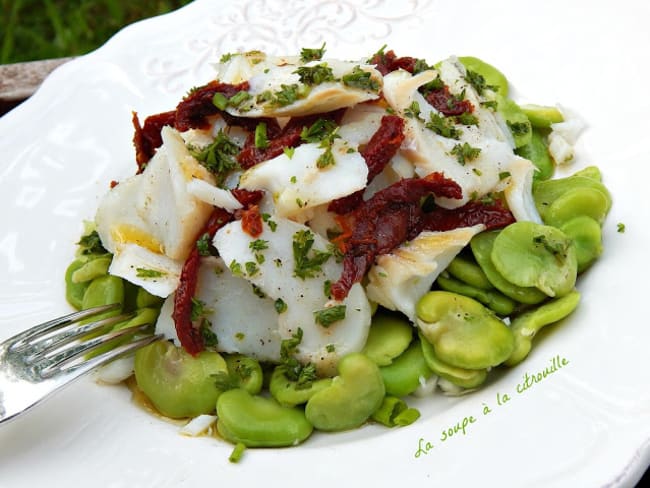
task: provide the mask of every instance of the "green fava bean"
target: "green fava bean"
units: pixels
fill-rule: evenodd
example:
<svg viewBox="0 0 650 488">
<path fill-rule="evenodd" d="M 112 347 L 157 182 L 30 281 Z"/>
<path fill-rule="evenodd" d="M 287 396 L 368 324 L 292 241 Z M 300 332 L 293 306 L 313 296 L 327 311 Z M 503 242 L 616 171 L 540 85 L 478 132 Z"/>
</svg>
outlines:
<svg viewBox="0 0 650 488">
<path fill-rule="evenodd" d="M 214 412 L 217 399 L 222 392 L 216 385 L 214 376 L 227 371 L 227 364 L 220 354 L 210 351 L 204 351 L 193 357 L 181 347 L 176 347 L 170 342 L 160 340 L 137 351 L 135 355 L 135 375 L 138 386 L 151 401 L 161 414 L 171 418 L 193 417 Z"/>
<path fill-rule="evenodd" d="M 514 339 L 509 328 L 492 313 L 477 301 L 464 296 L 443 291 L 433 291 L 426 294 L 419 300 L 416 309 L 418 327 L 426 340 L 432 344 L 436 355 L 441 361 L 456 367 L 468 369 L 484 369 L 498 365 L 510 356 L 514 343 Z"/>
<path fill-rule="evenodd" d="M 564 118 L 558 107 L 548 106 L 544 106 L 533 104 L 526 104 L 521 106 L 522 111 L 526 114 L 533 127 L 537 128 L 546 129 L 550 128 L 551 124 L 563 122 Z"/>
<path fill-rule="evenodd" d="M 450 274 L 459 280 L 471 286 L 485 290 L 495 289 L 482 269 L 475 263 L 458 255 L 449 264 L 446 269 Z"/>
<path fill-rule="evenodd" d="M 578 273 L 582 273 L 601 255 L 603 250 L 602 241 L 602 232 L 600 224 L 590 217 L 586 216 L 579 216 L 563 224 L 560 228 L 566 235 L 572 239 L 575 245 L 578 269 Z"/>
<path fill-rule="evenodd" d="M 402 316 L 385 312 L 380 312 L 373 317 L 367 340 L 362 353 L 375 362 L 378 366 L 387 366 L 397 357 L 407 349 L 413 338 L 413 326 Z"/>
<path fill-rule="evenodd" d="M 85 264 L 85 260 L 79 259 L 75 259 L 68 267 L 65 274 L 66 294 L 66 299 L 72 306 L 78 310 L 81 310 L 83 306 L 83 298 L 86 290 L 90 283 L 88 282 L 74 282 L 72 279 L 72 275 Z"/>
<path fill-rule="evenodd" d="M 521 315 L 514 319 L 511 325 L 511 329 L 515 338 L 515 346 L 511 355 L 505 362 L 506 365 L 513 366 L 521 362 L 530 352 L 535 335 L 545 326 L 549 324 L 554 323 L 564 318 L 574 311 L 578 304 L 580 299 L 580 295 L 576 290 L 560 298 L 554 299 L 536 308 Z"/>
<path fill-rule="evenodd" d="M 78 283 L 90 281 L 98 277 L 103 276 L 108 274 L 108 269 L 112 260 L 112 256 L 106 256 L 89 260 L 72 274 L 71 278 L 74 283 Z"/>
<path fill-rule="evenodd" d="M 486 290 L 472 286 L 457 280 L 445 276 L 442 274 L 437 278 L 436 282 L 442 290 L 466 296 L 475 299 L 483 304 L 499 315 L 506 316 L 510 315 L 515 309 L 517 305 L 515 301 L 495 290 Z"/>
<path fill-rule="evenodd" d="M 86 309 L 102 305 L 106 305 L 116 303 L 124 304 L 124 284 L 122 279 L 111 275 L 105 275 L 92 280 L 85 291 L 82 303 L 82 309 Z M 122 310 L 115 310 L 101 315 L 100 317 L 105 317 L 119 314 Z M 97 320 L 97 316 L 92 319 Z"/>
<path fill-rule="evenodd" d="M 135 316 L 129 319 L 119 323 L 113 327 L 113 331 L 139 326 L 150 325 L 153 327 L 157 320 L 159 314 L 159 310 L 154 308 L 144 308 L 137 311 Z M 110 341 L 94 350 L 92 353 L 86 355 L 87 358 L 94 357 L 114 348 L 121 344 L 131 340 L 134 334 L 129 334 L 114 340 Z"/>
<path fill-rule="evenodd" d="M 233 354 L 224 356 L 227 366 L 229 378 L 235 382 L 236 387 L 244 389 L 253 395 L 259 393 L 262 389 L 264 377 L 262 367 L 258 361 L 250 357 L 240 354 Z"/>
<path fill-rule="evenodd" d="M 609 209 L 609 202 L 607 196 L 598 189 L 586 187 L 581 188 L 575 188 L 560 196 L 550 205 L 545 213 L 545 223 L 554 226 L 559 227 L 566 222 L 577 216 L 587 216 L 597 221 L 601 226 Z"/>
<path fill-rule="evenodd" d="M 492 260 L 498 272 L 511 282 L 519 286 L 526 287 L 534 286 L 547 295 L 551 297 L 567 295 L 574 287 L 577 275 L 577 260 L 575 246 L 572 240 L 557 228 L 530 222 L 521 221 L 511 224 L 502 230 L 495 240 L 491 255 Z"/>
<path fill-rule="evenodd" d="M 582 173 L 582 175 L 575 175 L 564 178 L 553 179 L 535 182 L 533 186 L 533 196 L 536 207 L 543 221 L 547 222 L 549 210 L 554 202 L 571 191 L 578 188 L 589 188 L 600 191 L 605 197 L 607 202 L 605 213 L 609 212 L 612 203 L 611 196 L 608 190 L 599 180 L 592 177 L 591 173 Z"/>
<path fill-rule="evenodd" d="M 538 130 L 532 130 L 531 139 L 529 143 L 518 148 L 515 153 L 531 161 L 537 169 L 533 176 L 534 181 L 540 181 L 549 179 L 554 174 L 555 166 L 548 150 L 548 146 L 544 137 Z"/>
<path fill-rule="evenodd" d="M 322 378 L 311 382 L 306 386 L 300 385 L 298 382 L 289 380 L 285 374 L 285 370 L 283 366 L 277 366 L 274 370 L 271 376 L 269 384 L 269 390 L 272 396 L 283 406 L 294 406 L 306 403 L 313 395 L 330 386 L 332 382 L 332 378 Z"/>
<path fill-rule="evenodd" d="M 441 361 L 436 355 L 432 344 L 428 342 L 424 336 L 420 332 L 420 339 L 423 355 L 428 366 L 436 375 L 458 386 L 468 389 L 472 389 L 477 387 L 484 383 L 487 377 L 487 369 L 465 369 L 452 366 Z"/>
<path fill-rule="evenodd" d="M 480 74 L 484 79 L 487 85 L 490 85 L 499 94 L 504 97 L 508 96 L 509 86 L 506 78 L 497 68 L 478 58 L 469 56 L 463 56 L 458 58 L 460 62 L 464 65 L 467 70 Z"/>
<path fill-rule="evenodd" d="M 513 100 L 501 96 L 497 96 L 497 110 L 505 120 L 514 140 L 515 147 L 519 148 L 530 143 L 532 136 L 532 128 L 528 119 L 522 110 Z"/>
<path fill-rule="evenodd" d="M 311 397 L 306 406 L 305 411 L 307 420 L 317 429 L 325 431 L 338 431 L 352 429 L 360 426 L 381 406 L 385 393 L 384 382 L 378 366 L 371 360 L 361 353 L 352 353 L 345 356 L 339 361 L 338 368 L 339 375 L 334 378 L 331 385 Z"/>
<path fill-rule="evenodd" d="M 393 361 L 392 364 L 380 368 L 381 373 L 387 394 L 402 397 L 411 394 L 421 385 L 422 381 L 431 377 L 433 373 L 426 363 L 419 340 L 415 339 L 411 344 L 407 350 Z"/>
<path fill-rule="evenodd" d="M 162 298 L 151 294 L 142 288 L 138 287 L 135 300 L 135 304 L 137 308 L 152 307 L 156 307 L 160 308 L 162 306 L 163 300 Z"/>
<path fill-rule="evenodd" d="M 600 170 L 597 166 L 592 165 L 584 168 L 580 170 L 573 174 L 573 176 L 577 176 L 589 178 L 598 182 L 602 182 L 602 174 Z"/>
<path fill-rule="evenodd" d="M 532 287 L 520 287 L 508 281 L 498 272 L 493 263 L 491 257 L 494 242 L 500 231 L 483 232 L 475 236 L 470 243 L 471 248 L 476 260 L 492 284 L 502 293 L 508 297 L 518 302 L 526 304 L 536 304 L 541 302 L 547 298 L 545 294 L 536 288 Z"/>
<path fill-rule="evenodd" d="M 234 444 L 241 443 L 248 447 L 281 447 L 294 446 L 302 442 L 310 436 L 313 430 L 302 409 L 282 406 L 272 399 L 260 396 L 254 396 L 244 389 L 233 389 L 225 392 L 219 396 L 216 405 L 218 419 L 217 430 L 223 438 Z"/>
<path fill-rule="evenodd" d="M 413 408 L 409 408 L 405 402 L 399 398 L 391 396 L 386 396 L 383 401 L 380 407 L 373 413 L 371 417 L 373 421 L 378 422 L 388 427 L 402 426 L 409 425 L 415 421 L 420 417 L 419 411 Z"/>
</svg>

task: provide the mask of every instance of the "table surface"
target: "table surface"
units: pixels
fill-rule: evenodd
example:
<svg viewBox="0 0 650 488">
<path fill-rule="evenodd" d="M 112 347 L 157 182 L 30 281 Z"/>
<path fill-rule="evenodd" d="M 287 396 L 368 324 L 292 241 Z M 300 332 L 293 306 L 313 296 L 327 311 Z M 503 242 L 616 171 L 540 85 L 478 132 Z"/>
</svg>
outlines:
<svg viewBox="0 0 650 488">
<path fill-rule="evenodd" d="M 28 98 L 35 92 L 46 77 L 56 68 L 62 64 L 69 61 L 74 58 L 67 57 L 55 59 L 0 65 L 0 116 L 2 116 L 17 106 Z M 650 466 L 644 475 L 637 485 L 637 487 L 646 486 L 650 486 Z"/>
</svg>

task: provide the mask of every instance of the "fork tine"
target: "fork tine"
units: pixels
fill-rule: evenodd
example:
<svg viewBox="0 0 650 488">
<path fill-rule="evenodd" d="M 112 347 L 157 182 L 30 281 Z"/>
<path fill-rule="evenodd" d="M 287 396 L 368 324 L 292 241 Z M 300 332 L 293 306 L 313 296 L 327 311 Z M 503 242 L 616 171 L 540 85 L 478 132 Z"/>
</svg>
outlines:
<svg viewBox="0 0 650 488">
<path fill-rule="evenodd" d="M 23 343 L 20 348 L 13 348 L 12 351 L 18 353 L 28 350 L 30 350 L 30 355 L 26 357 L 25 362 L 32 363 L 34 358 L 38 357 L 42 357 L 43 353 L 49 355 L 72 341 L 83 338 L 98 330 L 112 326 L 134 317 L 136 313 L 129 313 L 106 318 L 80 325 L 74 322 L 62 326 L 58 329 L 51 329 L 49 335 L 42 335 L 33 341 L 28 340 Z"/>
<path fill-rule="evenodd" d="M 48 366 L 42 370 L 42 376 L 48 377 L 60 374 L 69 375 L 72 380 L 94 369 L 120 357 L 124 356 L 142 347 L 164 338 L 163 334 L 145 336 L 120 345 L 103 353 L 89 359 L 85 359 L 82 352 L 72 357 L 67 358 L 60 363 Z M 136 326 L 128 329 L 134 329 L 131 332 L 144 328 L 143 326 Z M 95 346 L 103 344 L 101 343 Z"/>
<path fill-rule="evenodd" d="M 87 362 L 91 359 L 86 356 L 101 347 L 123 337 L 150 329 L 153 324 L 143 324 L 112 331 L 89 340 L 83 340 L 83 338 L 78 338 L 55 350 L 48 352 L 40 357 L 36 364 L 37 367 L 43 365 L 40 369 L 41 376 L 45 378 L 64 370 L 65 367 L 78 359 L 83 362 Z"/>
<path fill-rule="evenodd" d="M 6 341 L 13 343 L 10 350 L 15 351 L 25 348 L 25 342 L 33 339 L 37 339 L 60 327 L 83 320 L 92 316 L 117 309 L 121 304 L 109 304 L 75 312 L 43 323 L 19 333 Z"/>
</svg>

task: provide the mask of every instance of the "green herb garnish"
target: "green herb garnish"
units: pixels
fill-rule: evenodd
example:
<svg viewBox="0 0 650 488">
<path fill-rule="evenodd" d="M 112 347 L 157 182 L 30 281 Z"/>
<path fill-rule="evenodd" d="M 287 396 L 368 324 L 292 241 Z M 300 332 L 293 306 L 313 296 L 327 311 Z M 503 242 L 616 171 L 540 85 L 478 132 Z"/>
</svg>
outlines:
<svg viewBox="0 0 650 488">
<path fill-rule="evenodd" d="M 337 305 L 313 312 L 315 318 L 315 322 L 320 325 L 327 328 L 332 324 L 345 318 L 346 312 L 346 305 Z"/>
</svg>

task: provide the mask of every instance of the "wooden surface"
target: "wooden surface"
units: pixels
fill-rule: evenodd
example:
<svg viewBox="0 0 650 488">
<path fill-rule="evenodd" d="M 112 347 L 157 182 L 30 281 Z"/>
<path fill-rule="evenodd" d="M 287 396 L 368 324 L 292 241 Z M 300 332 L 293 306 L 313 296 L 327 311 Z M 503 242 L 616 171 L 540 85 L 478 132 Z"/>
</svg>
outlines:
<svg viewBox="0 0 650 488">
<path fill-rule="evenodd" d="M 38 61 L 0 65 L 0 116 L 13 108 L 33 94 L 37 89 L 48 74 L 57 67 L 74 58 L 60 58 Z"/>
</svg>

